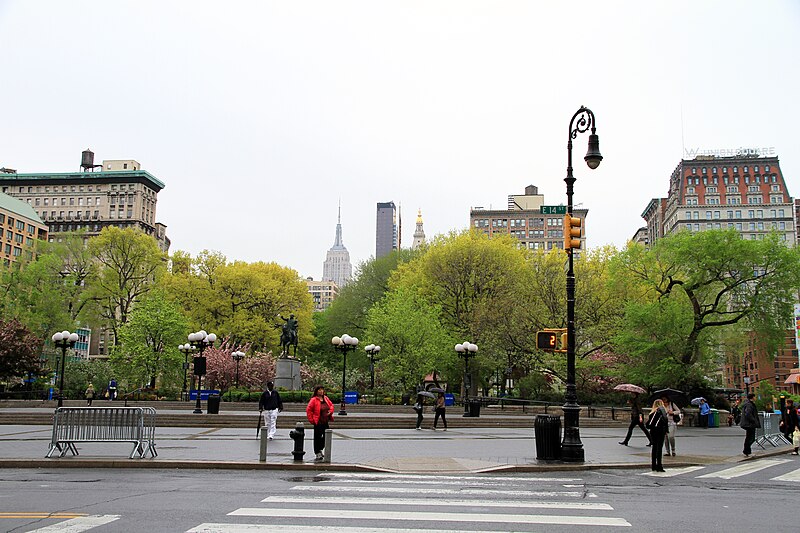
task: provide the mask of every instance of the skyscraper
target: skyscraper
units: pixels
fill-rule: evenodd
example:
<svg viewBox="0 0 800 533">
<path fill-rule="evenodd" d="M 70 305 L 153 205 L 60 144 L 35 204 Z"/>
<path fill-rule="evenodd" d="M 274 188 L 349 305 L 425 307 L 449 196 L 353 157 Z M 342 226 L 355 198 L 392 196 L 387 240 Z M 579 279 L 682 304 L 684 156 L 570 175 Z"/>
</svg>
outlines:
<svg viewBox="0 0 800 533">
<path fill-rule="evenodd" d="M 421 209 L 418 209 L 418 215 L 416 221 L 416 228 L 414 234 L 413 233 L 412 249 L 417 249 L 425 243 L 425 235 L 423 227 L 423 221 L 421 213 Z"/>
<path fill-rule="evenodd" d="M 336 232 L 335 242 L 332 248 L 328 249 L 326 259 L 323 265 L 323 281 L 334 281 L 339 288 L 344 287 L 349 281 L 352 276 L 352 266 L 350 260 L 349 252 L 343 244 L 342 239 L 341 214 L 341 208 L 339 205 L 339 211 Z"/>
<path fill-rule="evenodd" d="M 396 212 L 396 208 L 394 202 L 378 202 L 377 207 L 376 232 L 376 253 L 375 257 L 379 258 L 388 254 L 392 251 L 398 249 L 398 236 Z"/>
</svg>

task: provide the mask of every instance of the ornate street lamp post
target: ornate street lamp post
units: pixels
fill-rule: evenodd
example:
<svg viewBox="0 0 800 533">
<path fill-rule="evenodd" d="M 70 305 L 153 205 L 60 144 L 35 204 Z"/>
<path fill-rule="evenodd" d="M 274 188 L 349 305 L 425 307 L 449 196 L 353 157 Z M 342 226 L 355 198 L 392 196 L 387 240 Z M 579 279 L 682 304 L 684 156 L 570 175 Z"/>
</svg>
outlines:
<svg viewBox="0 0 800 533">
<path fill-rule="evenodd" d="M 570 462 L 584 462 L 584 453 L 579 430 L 579 418 L 580 408 L 577 402 L 577 394 L 575 380 L 575 279 L 573 265 L 573 246 L 566 246 L 565 250 L 568 256 L 568 268 L 566 276 L 567 311 L 567 378 L 564 411 L 564 434 L 562 444 L 562 460 Z M 575 181 L 572 164 L 572 141 L 578 134 L 591 130 L 588 143 L 588 150 L 584 159 L 590 169 L 596 169 L 603 159 L 599 149 L 599 138 L 596 134 L 596 122 L 593 112 L 582 105 L 571 119 L 568 131 L 568 156 L 567 175 L 565 179 L 567 194 L 567 217 L 572 218 L 573 206 L 573 187 Z M 572 238 L 566 234 L 567 229 L 565 226 L 565 240 Z"/>
<path fill-rule="evenodd" d="M 341 402 L 339 415 L 347 415 L 345 399 L 346 377 L 346 359 L 347 351 L 356 349 L 359 341 L 356 337 L 352 337 L 347 334 L 345 334 L 340 337 L 336 336 L 331 339 L 331 343 L 335 349 L 340 350 L 343 354 L 343 361 Z"/>
<path fill-rule="evenodd" d="M 464 409 L 463 417 L 467 417 L 471 416 L 468 398 L 471 392 L 472 384 L 471 375 L 469 369 L 469 359 L 477 354 L 478 346 L 468 341 L 466 341 L 460 344 L 456 344 L 454 348 L 460 358 L 464 358 L 465 366 L 463 383 L 464 391 L 463 397 Z"/>
<path fill-rule="evenodd" d="M 190 366 L 188 360 L 189 354 L 193 353 L 196 351 L 195 347 L 188 343 L 177 346 L 180 351 L 185 354 L 185 360 L 183 364 L 184 376 L 182 391 L 182 397 L 185 401 L 189 401 L 189 396 L 187 386 L 187 375 L 189 367 Z"/>
<path fill-rule="evenodd" d="M 371 392 L 373 396 L 373 400 L 377 405 L 377 400 L 375 397 L 375 364 L 378 360 L 377 356 L 381 349 L 378 345 L 371 344 L 367 346 L 366 345 L 365 350 L 370 360 L 371 386 Z"/>
<path fill-rule="evenodd" d="M 235 372 L 235 387 L 238 388 L 239 384 L 239 364 L 241 360 L 245 357 L 245 353 L 240 351 L 234 351 L 231 355 L 235 362 L 236 367 Z M 232 397 L 229 391 L 229 402 Z"/>
<path fill-rule="evenodd" d="M 56 333 L 52 336 L 52 340 L 57 348 L 60 348 L 62 352 L 61 365 L 60 380 L 58 400 L 58 407 L 62 407 L 63 403 L 64 389 L 65 359 L 67 349 L 73 347 L 79 338 L 78 334 L 69 332 L 65 330 L 66 331 Z"/>
<path fill-rule="evenodd" d="M 203 350 L 207 347 L 213 346 L 217 336 L 213 333 L 209 334 L 203 330 L 188 335 L 189 344 L 200 352 L 194 359 L 194 374 L 197 375 L 197 386 L 196 405 L 193 414 L 202 414 L 201 403 L 201 388 L 202 376 L 206 374 L 206 359 L 203 355 Z"/>
<path fill-rule="evenodd" d="M 512 360 L 513 350 L 511 349 L 507 349 L 507 364 L 506 371 L 505 394 L 510 397 L 514 385 L 513 382 L 513 364 Z"/>
</svg>

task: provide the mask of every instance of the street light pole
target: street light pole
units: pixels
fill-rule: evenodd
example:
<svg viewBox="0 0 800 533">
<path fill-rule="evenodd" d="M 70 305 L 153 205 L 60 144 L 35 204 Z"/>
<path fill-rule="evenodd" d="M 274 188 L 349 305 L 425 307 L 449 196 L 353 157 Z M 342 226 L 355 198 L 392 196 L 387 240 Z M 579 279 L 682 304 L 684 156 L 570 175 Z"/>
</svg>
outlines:
<svg viewBox="0 0 800 533">
<path fill-rule="evenodd" d="M 64 388 L 65 360 L 67 349 L 73 347 L 79 338 L 78 334 L 69 332 L 65 330 L 65 331 L 55 333 L 52 337 L 53 344 L 62 350 L 61 367 L 59 393 L 57 406 L 61 408 L 63 404 Z"/>
<path fill-rule="evenodd" d="M 512 360 L 513 350 L 509 348 L 507 351 L 507 358 L 508 356 L 506 371 L 506 375 L 505 392 L 506 396 L 510 396 L 513 388 L 513 384 L 512 380 L 513 372 Z"/>
<path fill-rule="evenodd" d="M 335 349 L 340 350 L 343 354 L 342 388 L 341 395 L 341 401 L 339 415 L 347 415 L 345 399 L 346 377 L 346 358 L 348 350 L 355 350 L 359 341 L 356 337 L 352 337 L 347 334 L 345 334 L 340 337 L 336 336 L 331 339 L 331 343 Z"/>
<path fill-rule="evenodd" d="M 377 404 L 375 396 L 375 369 L 374 367 L 376 362 L 378 361 L 377 356 L 381 349 L 378 345 L 371 344 L 367 346 L 366 345 L 365 350 L 370 360 L 371 388 L 371 392 L 373 396 L 373 402 Z"/>
<path fill-rule="evenodd" d="M 463 381 L 464 387 L 463 404 L 464 402 L 464 413 L 461 417 L 467 417 L 471 416 L 468 398 L 471 391 L 472 385 L 471 375 L 469 369 L 469 359 L 477 354 L 478 346 L 468 341 L 466 341 L 460 344 L 456 344 L 454 348 L 458 355 L 464 359 L 465 364 L 464 377 Z"/>
<path fill-rule="evenodd" d="M 562 443 L 562 460 L 570 462 L 584 462 L 584 452 L 579 430 L 579 420 L 580 408 L 577 402 L 577 395 L 575 379 L 575 279 L 573 264 L 573 249 L 570 245 L 565 250 L 568 256 L 568 270 L 566 276 L 567 316 L 567 380 L 564 407 L 564 435 Z M 597 168 L 602 160 L 599 148 L 599 138 L 596 134 L 596 126 L 594 113 L 582 105 L 571 119 L 568 131 L 568 157 L 567 174 L 565 179 L 567 194 L 567 216 L 572 217 L 573 211 L 573 187 L 575 181 L 572 164 L 572 141 L 579 133 L 583 133 L 591 129 L 585 161 L 591 170 Z"/>
<path fill-rule="evenodd" d="M 231 355 L 234 360 L 236 365 L 235 378 L 235 387 L 238 388 L 239 384 L 239 363 L 241 359 L 245 357 L 245 353 L 238 351 L 234 351 Z M 229 391 L 229 402 L 232 397 Z"/>
<path fill-rule="evenodd" d="M 185 354 L 185 360 L 183 364 L 184 374 L 183 384 L 182 391 L 182 398 L 185 402 L 189 400 L 187 385 L 187 375 L 189 367 L 189 363 L 188 360 L 189 354 L 194 352 L 195 350 L 194 346 L 189 343 L 178 345 L 178 350 Z"/>
<path fill-rule="evenodd" d="M 193 414 L 202 414 L 201 401 L 201 388 L 202 376 L 206 374 L 206 360 L 203 354 L 203 350 L 207 347 L 212 346 L 218 337 L 213 333 L 209 334 L 202 330 L 188 335 L 188 339 L 190 344 L 199 351 L 199 355 L 194 358 L 194 374 L 197 375 L 197 392 L 195 408 Z"/>
</svg>

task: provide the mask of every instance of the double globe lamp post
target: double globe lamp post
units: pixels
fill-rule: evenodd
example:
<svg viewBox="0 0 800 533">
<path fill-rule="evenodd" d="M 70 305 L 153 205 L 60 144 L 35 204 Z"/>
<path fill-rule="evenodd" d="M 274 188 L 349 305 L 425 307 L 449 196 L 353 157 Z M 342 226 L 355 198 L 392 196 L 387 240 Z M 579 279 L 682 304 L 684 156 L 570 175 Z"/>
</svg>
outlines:
<svg viewBox="0 0 800 533">
<path fill-rule="evenodd" d="M 62 353 L 59 391 L 57 407 L 62 407 L 63 403 L 63 397 L 66 352 L 68 348 L 72 348 L 79 339 L 78 333 L 73 333 L 66 331 L 56 333 L 52 336 L 52 340 L 55 346 L 61 349 Z"/>
<path fill-rule="evenodd" d="M 565 249 L 568 256 L 568 268 L 566 276 L 567 316 L 567 378 L 564 411 L 564 435 L 562 443 L 562 461 L 584 462 L 584 452 L 579 431 L 579 418 L 580 408 L 577 402 L 577 393 L 575 379 L 575 277 L 573 267 L 573 248 L 570 235 L 566 235 L 569 228 L 565 228 Z M 567 216 L 572 227 L 573 197 L 573 187 L 576 180 L 573 175 L 572 158 L 572 141 L 579 134 L 590 130 L 587 153 L 584 159 L 590 169 L 596 169 L 603 158 L 599 150 L 599 138 L 596 134 L 596 124 L 593 112 L 582 105 L 571 119 L 568 131 L 568 156 L 567 175 L 565 179 L 567 194 Z"/>
<path fill-rule="evenodd" d="M 183 386 L 182 391 L 182 395 L 185 401 L 189 400 L 187 385 L 187 378 L 188 370 L 190 366 L 188 360 L 189 355 L 196 351 L 195 347 L 188 343 L 178 345 L 178 350 L 185 354 L 185 360 L 183 364 L 184 374 Z"/>
<path fill-rule="evenodd" d="M 470 405 L 468 399 L 471 391 L 472 385 L 471 375 L 469 369 L 469 359 L 477 354 L 478 349 L 477 345 L 468 341 L 466 341 L 460 344 L 456 344 L 454 348 L 459 357 L 463 358 L 465 363 L 464 380 L 464 396 L 463 400 L 464 404 L 464 416 L 467 417 L 471 416 Z"/>
<path fill-rule="evenodd" d="M 370 360 L 371 387 L 371 391 L 373 396 L 374 402 L 377 403 L 375 396 L 375 364 L 378 360 L 377 356 L 382 348 L 378 345 L 370 344 L 365 347 L 365 352 L 367 353 Z"/>
<path fill-rule="evenodd" d="M 345 398 L 346 378 L 346 357 L 348 351 L 356 349 L 359 342 L 358 338 L 345 334 L 340 337 L 335 335 L 331 340 L 333 347 L 343 353 L 342 389 L 341 394 L 341 401 L 339 415 L 347 415 Z"/>
<path fill-rule="evenodd" d="M 201 403 L 201 386 L 202 376 L 206 374 L 206 359 L 203 355 L 204 349 L 213 345 L 218 337 L 213 333 L 208 334 L 203 330 L 188 335 L 189 345 L 196 349 L 199 353 L 194 359 L 194 374 L 197 375 L 197 393 L 194 414 L 202 414 Z"/>
</svg>

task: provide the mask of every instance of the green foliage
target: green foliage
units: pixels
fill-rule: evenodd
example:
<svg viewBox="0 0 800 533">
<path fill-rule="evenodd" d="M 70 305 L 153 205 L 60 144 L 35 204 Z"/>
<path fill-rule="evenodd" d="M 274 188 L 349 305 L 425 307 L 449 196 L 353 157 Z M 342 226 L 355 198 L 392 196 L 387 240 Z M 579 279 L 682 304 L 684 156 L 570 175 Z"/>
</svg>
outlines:
<svg viewBox="0 0 800 533">
<path fill-rule="evenodd" d="M 162 290 L 153 290 L 138 301 L 132 309 L 129 320 L 120 328 L 116 345 L 112 352 L 110 360 L 119 377 L 133 388 L 147 384 L 151 388 L 155 388 L 157 377 L 164 375 L 170 375 L 175 379 L 180 373 L 183 355 L 176 347 L 185 341 L 188 323 L 180 308 L 168 299 Z"/>
</svg>

